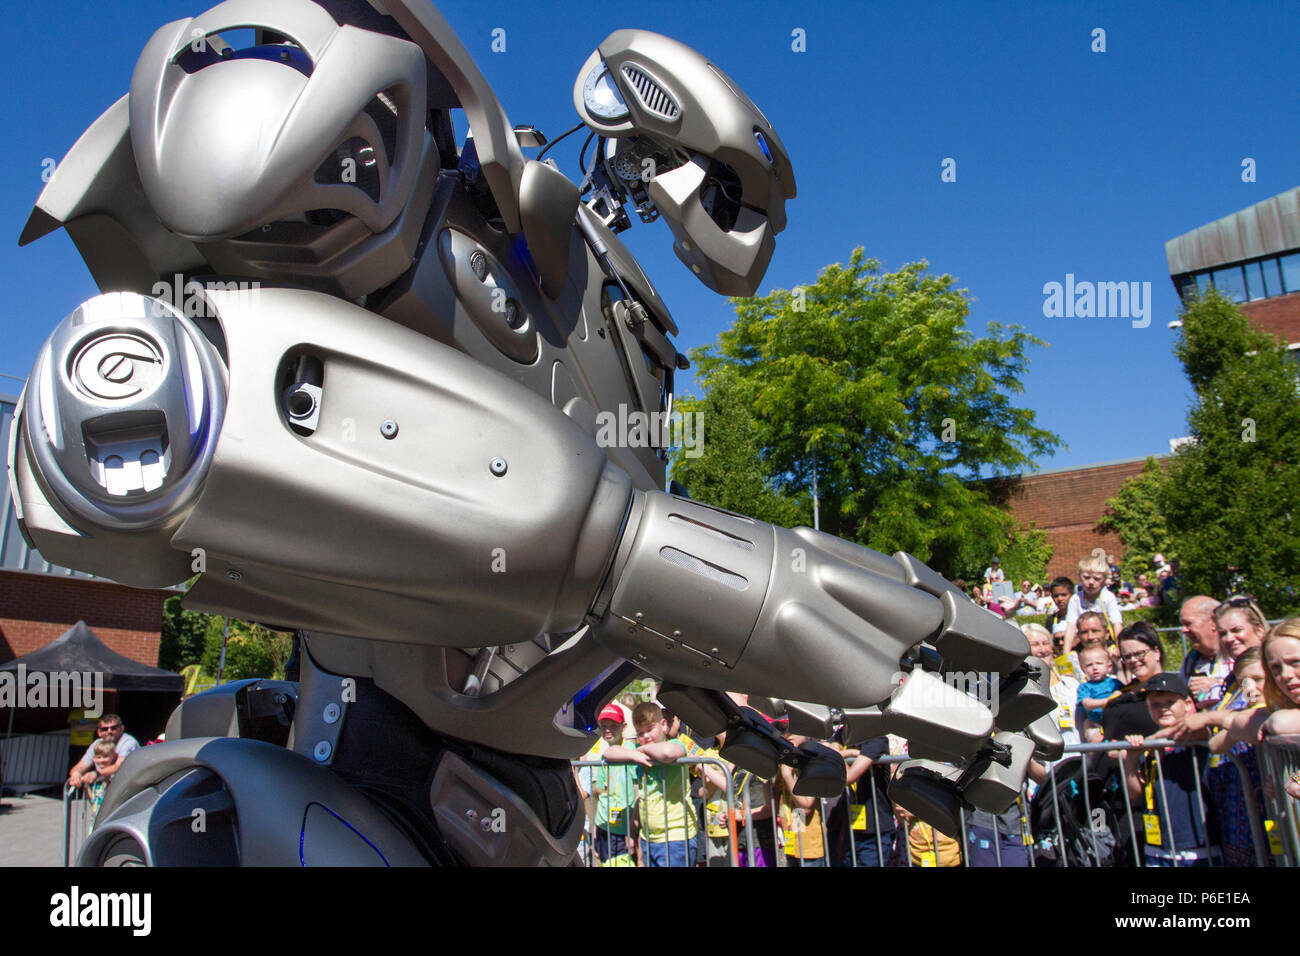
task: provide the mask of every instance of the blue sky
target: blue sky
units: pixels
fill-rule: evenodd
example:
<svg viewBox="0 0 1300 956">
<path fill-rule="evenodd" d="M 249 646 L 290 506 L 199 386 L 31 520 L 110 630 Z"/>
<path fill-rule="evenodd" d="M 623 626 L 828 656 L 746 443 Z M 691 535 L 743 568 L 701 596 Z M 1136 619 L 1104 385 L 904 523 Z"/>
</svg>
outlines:
<svg viewBox="0 0 1300 956">
<path fill-rule="evenodd" d="M 950 273 L 975 297 L 970 324 L 981 333 L 989 320 L 1019 324 L 1051 345 L 1034 351 L 1021 402 L 1069 446 L 1039 467 L 1056 468 L 1165 452 L 1170 438 L 1184 434 L 1189 390 L 1171 350 L 1177 304 L 1164 256 L 1164 241 L 1299 184 L 1300 108 L 1294 51 L 1300 8 L 1276 3 L 815 3 L 626 4 L 555 2 L 488 4 L 446 1 L 439 7 L 471 50 L 514 123 L 533 123 L 553 137 L 577 122 L 571 100 L 573 80 L 587 55 L 614 28 L 642 27 L 671 35 L 711 57 L 743 87 L 772 121 L 792 154 L 799 190 L 761 291 L 805 283 L 860 244 L 890 269 L 924 257 L 935 271 Z M 126 89 L 138 53 L 157 26 L 204 10 L 202 0 L 55 0 L 5 11 L 4 119 L 10 145 L 0 156 L 0 245 L 0 265 L 9 304 L 0 318 L 0 372 L 24 377 L 57 320 L 98 290 L 62 232 L 19 250 L 16 239 L 40 188 L 43 159 L 60 159 L 84 129 Z M 674 311 L 682 349 L 712 342 L 733 316 L 727 302 L 700 285 L 674 258 L 666 225 L 638 226 L 623 235 Z M 1071 273 L 1079 280 L 1152 283 L 1150 327 L 1135 329 L 1127 318 L 1045 318 L 1043 286 Z M 577 177 L 577 134 L 552 151 L 566 173 Z M 506 52 L 491 52 L 492 30 L 506 30 Z M 943 159 L 956 160 L 956 182 L 941 182 Z M 1256 182 L 1242 182 L 1242 160 L 1255 160 Z M 1091 52 L 1095 28 L 1105 29 L 1105 53 Z M 795 29 L 804 31 L 805 52 L 792 50 Z M 13 393 L 18 383 L 0 379 L 0 391 Z"/>
</svg>

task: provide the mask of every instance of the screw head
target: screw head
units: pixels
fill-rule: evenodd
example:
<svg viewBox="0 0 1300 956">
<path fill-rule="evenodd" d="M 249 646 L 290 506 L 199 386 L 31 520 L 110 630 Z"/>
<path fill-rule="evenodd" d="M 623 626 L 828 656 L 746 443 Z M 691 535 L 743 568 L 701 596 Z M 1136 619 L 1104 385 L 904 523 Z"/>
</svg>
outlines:
<svg viewBox="0 0 1300 956">
<path fill-rule="evenodd" d="M 477 814 L 475 810 L 471 809 L 466 809 L 465 814 L 466 818 L 471 821 L 475 820 L 477 818 Z"/>
<path fill-rule="evenodd" d="M 322 740 L 314 747 L 314 756 L 317 761 L 322 762 L 328 760 L 332 752 L 332 746 L 328 741 Z"/>
<path fill-rule="evenodd" d="M 494 457 L 489 464 L 489 469 L 493 475 L 499 477 L 505 475 L 508 469 L 508 463 L 503 457 Z"/>
<path fill-rule="evenodd" d="M 227 576 L 231 581 L 236 582 L 242 580 L 243 575 L 239 570 L 233 569 L 227 570 Z"/>
<path fill-rule="evenodd" d="M 488 831 L 491 829 L 492 823 L 491 819 L 485 816 L 480 821 L 480 826 L 483 831 Z"/>
<path fill-rule="evenodd" d="M 398 433 L 398 425 L 395 421 L 390 419 L 381 423 L 380 428 L 381 435 L 387 439 L 394 439 Z"/>
<path fill-rule="evenodd" d="M 323 718 L 326 723 L 332 724 L 338 721 L 341 715 L 341 711 L 337 703 L 331 702 L 324 708 Z"/>
</svg>

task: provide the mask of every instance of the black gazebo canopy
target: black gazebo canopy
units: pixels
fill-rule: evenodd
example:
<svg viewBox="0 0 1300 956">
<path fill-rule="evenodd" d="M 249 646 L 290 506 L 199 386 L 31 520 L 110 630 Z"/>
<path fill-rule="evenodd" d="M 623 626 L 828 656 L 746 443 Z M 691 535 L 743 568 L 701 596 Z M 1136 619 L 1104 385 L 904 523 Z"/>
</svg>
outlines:
<svg viewBox="0 0 1300 956">
<path fill-rule="evenodd" d="M 28 673 L 77 672 L 102 673 L 104 688 L 122 691 L 156 691 L 179 695 L 184 688 L 184 679 L 181 675 L 137 662 L 110 649 L 93 632 L 84 621 L 80 621 L 50 644 L 0 666 L 0 671 L 16 671 L 20 663 Z"/>
</svg>

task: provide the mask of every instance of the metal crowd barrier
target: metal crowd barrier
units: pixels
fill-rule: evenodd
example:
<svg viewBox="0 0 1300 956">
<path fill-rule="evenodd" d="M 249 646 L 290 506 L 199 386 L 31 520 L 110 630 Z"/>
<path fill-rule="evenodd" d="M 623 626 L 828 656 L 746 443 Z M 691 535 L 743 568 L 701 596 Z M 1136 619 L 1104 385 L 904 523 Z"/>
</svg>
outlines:
<svg viewBox="0 0 1300 956">
<path fill-rule="evenodd" d="M 1164 788 L 1164 748 L 1191 746 L 1196 802 L 1202 834 L 1208 832 L 1209 820 L 1201 781 L 1205 742 L 1188 745 L 1169 740 L 1149 740 L 1137 746 L 1115 741 L 1067 745 L 1063 759 L 1047 766 L 1047 780 L 1039 786 L 1050 787 L 1052 823 L 1045 833 L 1032 833 L 1029 782 L 1020 793 L 1019 833 L 1006 830 L 998 815 L 991 815 L 994 866 L 1005 866 L 1004 854 L 1017 847 L 1010 865 L 1035 867 L 1048 862 L 1060 867 L 1113 865 L 1101 861 L 1118 858 L 1122 843 L 1127 843 L 1134 866 L 1148 866 L 1144 841 L 1139 839 L 1139 820 L 1144 808 L 1135 808 L 1126 783 L 1127 762 L 1134 751 L 1153 753 L 1156 781 Z M 1261 820 L 1254 800 L 1245 799 L 1257 866 L 1300 866 L 1300 803 L 1287 796 L 1283 784 L 1293 772 L 1300 772 L 1300 737 L 1271 738 L 1256 746 L 1262 780 L 1276 782 L 1272 789 L 1265 785 L 1267 820 Z M 692 764 L 714 763 L 727 779 L 727 807 L 743 807 L 743 830 L 729 812 L 728 865 L 756 866 L 757 827 L 771 826 L 776 860 L 764 861 L 769 866 L 844 865 L 841 859 L 833 859 L 825 799 L 817 801 L 823 863 L 803 860 L 806 818 L 797 810 L 792 813 L 792 827 L 779 826 L 780 806 L 774 785 L 766 819 L 755 820 L 748 784 L 738 792 L 731 770 L 720 758 L 695 758 L 677 760 L 684 776 Z M 876 865 L 915 866 L 909 827 L 900 823 L 890 832 L 881 832 L 877 813 L 878 801 L 887 798 L 878 792 L 874 773 L 868 772 L 857 786 L 867 785 L 870 804 L 855 804 L 848 789 L 848 866 L 858 866 L 858 841 L 864 838 L 874 841 Z M 1091 755 L 1116 753 L 1123 813 L 1112 813 L 1118 833 L 1108 824 L 1097 825 L 1088 764 Z M 1083 820 L 1074 819 L 1082 838 L 1067 845 L 1057 775 L 1061 762 L 1077 754 Z M 1156 821 L 1169 838 L 1169 849 L 1159 851 L 1155 857 L 1174 867 L 1196 864 L 1225 865 L 1223 856 L 1198 848 L 1178 848 L 1168 806 L 1161 799 Z M 961 866 L 971 866 L 972 825 L 962 811 L 960 835 L 945 835 L 957 842 Z M 1256 792 L 1246 767 L 1237 754 L 1222 755 L 1234 765 L 1244 795 Z M 854 830 L 851 807 L 861 806 L 872 832 Z M 905 755 L 889 755 L 873 761 L 882 765 L 897 764 L 911 759 Z M 574 761 L 574 767 L 619 767 L 596 760 Z M 700 852 L 705 853 L 708 832 L 697 824 Z M 939 837 L 934 837 L 932 865 L 939 865 Z M 632 795 L 626 804 L 629 812 L 637 801 Z M 695 805 L 688 800 L 687 813 L 695 813 Z M 683 779 L 683 792 L 689 795 L 689 782 Z M 665 833 L 671 835 L 665 807 Z"/>
<path fill-rule="evenodd" d="M 62 788 L 63 794 L 63 866 L 72 867 L 93 827 L 94 817 L 85 787 L 70 787 L 64 784 Z"/>
<path fill-rule="evenodd" d="M 1261 776 L 1265 781 L 1271 781 L 1272 786 L 1265 785 L 1265 798 L 1271 821 L 1279 831 L 1278 836 L 1286 866 L 1300 866 L 1300 822 L 1296 819 L 1300 810 L 1300 800 L 1289 796 L 1285 789 L 1285 783 L 1300 771 L 1300 736 L 1276 736 L 1267 738 L 1254 748 L 1259 757 Z"/>
</svg>

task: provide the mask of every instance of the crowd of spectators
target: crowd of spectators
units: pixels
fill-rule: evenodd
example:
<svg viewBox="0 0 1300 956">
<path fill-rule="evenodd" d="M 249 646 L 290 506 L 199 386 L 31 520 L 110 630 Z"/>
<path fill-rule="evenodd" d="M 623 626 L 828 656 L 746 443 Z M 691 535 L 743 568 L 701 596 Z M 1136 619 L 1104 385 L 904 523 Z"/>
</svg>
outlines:
<svg viewBox="0 0 1300 956">
<path fill-rule="evenodd" d="M 1167 669 L 1161 636 L 1148 620 L 1124 626 L 1122 612 L 1177 595 L 1176 568 L 1157 555 L 1157 586 L 1139 575 L 1136 589 L 1122 580 L 1113 559 L 1096 553 L 1078 562 L 1079 583 L 1058 576 L 1045 591 L 1024 579 L 1017 592 L 997 600 L 985 589 L 1006 580 L 996 557 L 986 571 L 986 584 L 969 586 L 971 599 L 999 616 L 1046 613 L 1046 622 L 1021 625 L 1033 655 L 1047 662 L 1056 720 L 1066 744 L 1102 744 L 1085 774 L 1112 774 L 1133 812 L 1122 833 L 1139 836 L 1141 861 L 1148 866 L 1254 865 L 1271 859 L 1250 819 L 1266 820 L 1264 795 L 1274 783 L 1262 778 L 1254 747 L 1268 734 L 1300 734 L 1300 617 L 1272 627 L 1249 596 L 1191 596 L 1179 602 L 1181 629 L 1187 651 L 1178 670 Z M 882 757 L 907 753 L 907 741 L 888 735 L 865 741 L 822 740 L 844 756 L 848 786 L 843 796 L 822 802 L 795 794 L 797 773 L 786 766 L 769 782 L 730 766 L 718 756 L 726 737 L 700 741 L 660 704 L 626 700 L 609 705 L 599 718 L 603 738 L 588 757 L 604 757 L 595 773 L 579 772 L 579 784 L 589 799 L 591 860 L 602 865 L 730 865 L 733 840 L 739 848 L 737 865 L 842 866 L 1027 866 L 1033 837 L 1026 800 L 1056 777 L 1052 764 L 1032 761 L 1025 796 L 999 817 L 976 811 L 961 834 L 942 834 L 888 800 L 893 765 Z M 1300 800 L 1300 781 L 1286 780 L 1277 784 Z M 713 760 L 677 765 L 685 755 Z M 1250 784 L 1244 786 L 1236 764 L 1245 766 Z M 726 800 L 728 776 L 736 799 Z M 796 747 L 805 739 L 786 733 Z"/>
</svg>

